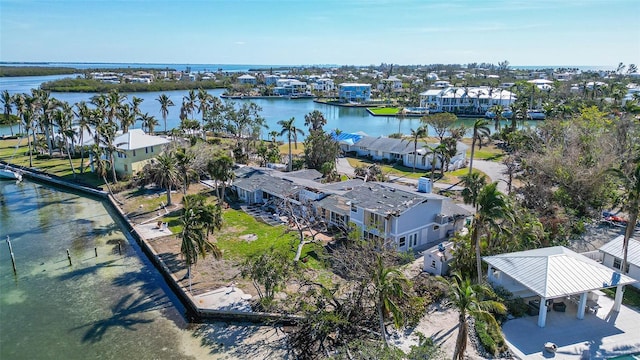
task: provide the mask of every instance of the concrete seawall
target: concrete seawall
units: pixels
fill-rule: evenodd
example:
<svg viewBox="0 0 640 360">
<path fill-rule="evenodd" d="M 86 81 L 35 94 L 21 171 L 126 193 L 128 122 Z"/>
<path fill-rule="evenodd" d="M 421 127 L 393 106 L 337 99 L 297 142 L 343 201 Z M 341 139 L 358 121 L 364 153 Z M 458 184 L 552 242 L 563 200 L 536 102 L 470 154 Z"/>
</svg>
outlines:
<svg viewBox="0 0 640 360">
<path fill-rule="evenodd" d="M 104 199 L 114 211 L 118 221 L 124 226 L 124 232 L 129 233 L 140 247 L 146 256 L 159 271 L 174 293 L 185 307 L 191 321 L 214 320 L 220 320 L 242 322 L 273 323 L 293 324 L 301 317 L 274 313 L 251 312 L 232 310 L 222 310 L 199 307 L 191 294 L 179 285 L 179 281 L 171 271 L 148 241 L 141 236 L 136 230 L 116 201 L 108 192 L 64 180 L 56 176 L 32 169 L 13 165 L 0 160 L 0 164 L 20 173 L 24 178 L 56 187 L 60 187 L 87 195 Z"/>
</svg>

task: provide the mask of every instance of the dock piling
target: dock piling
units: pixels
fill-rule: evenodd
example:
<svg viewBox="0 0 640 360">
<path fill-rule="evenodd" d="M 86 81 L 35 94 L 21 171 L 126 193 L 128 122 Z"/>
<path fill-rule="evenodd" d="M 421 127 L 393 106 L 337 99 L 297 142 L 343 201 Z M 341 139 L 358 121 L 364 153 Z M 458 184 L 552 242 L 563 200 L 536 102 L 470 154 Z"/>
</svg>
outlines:
<svg viewBox="0 0 640 360">
<path fill-rule="evenodd" d="M 95 257 L 98 257 L 97 247 L 94 247 Z"/>
<path fill-rule="evenodd" d="M 72 266 L 72 262 L 69 250 L 67 248 L 66 251 L 69 263 L 69 266 Z"/>
<path fill-rule="evenodd" d="M 10 252 L 10 256 L 11 258 L 14 275 L 17 275 L 17 271 L 16 266 L 14 254 L 12 248 L 12 247 L 9 236 L 7 234 L 7 241 Z"/>
</svg>

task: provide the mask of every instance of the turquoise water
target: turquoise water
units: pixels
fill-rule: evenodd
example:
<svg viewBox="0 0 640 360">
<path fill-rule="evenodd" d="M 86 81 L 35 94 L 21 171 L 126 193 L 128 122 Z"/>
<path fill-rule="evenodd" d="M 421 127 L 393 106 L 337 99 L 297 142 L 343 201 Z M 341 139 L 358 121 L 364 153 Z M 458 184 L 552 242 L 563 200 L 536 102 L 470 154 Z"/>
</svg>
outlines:
<svg viewBox="0 0 640 360">
<path fill-rule="evenodd" d="M 632 354 L 620 356 L 618 357 L 610 358 L 607 360 L 640 360 L 640 353 L 635 353 L 637 354 Z"/>
<path fill-rule="evenodd" d="M 0 359 L 124 359 L 128 358 L 153 359 L 187 359 L 207 353 L 199 338 L 194 336 L 197 326 L 189 325 L 185 320 L 185 310 L 169 289 L 156 269 L 149 262 L 134 242 L 123 233 L 103 202 L 26 181 L 19 184 L 9 181 L 0 181 Z M 14 277 L 6 237 L 10 237 L 17 264 L 17 276 Z M 69 266 L 65 249 L 70 251 L 73 265 Z M 121 245 L 122 254 L 118 254 L 118 244 Z"/>
</svg>

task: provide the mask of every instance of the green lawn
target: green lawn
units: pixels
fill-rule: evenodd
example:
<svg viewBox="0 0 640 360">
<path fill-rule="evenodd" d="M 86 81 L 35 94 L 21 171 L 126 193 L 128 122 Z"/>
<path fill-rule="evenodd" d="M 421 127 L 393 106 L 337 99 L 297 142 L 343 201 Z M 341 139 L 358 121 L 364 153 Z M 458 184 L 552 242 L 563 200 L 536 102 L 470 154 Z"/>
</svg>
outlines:
<svg viewBox="0 0 640 360">
<path fill-rule="evenodd" d="M 630 286 L 626 286 L 624 291 L 623 300 L 623 304 L 634 307 L 637 309 L 640 309 L 640 290 Z M 615 298 L 616 289 L 612 288 L 609 288 L 601 290 L 610 298 Z"/>
<path fill-rule="evenodd" d="M 390 116 L 397 115 L 400 109 L 397 107 L 383 107 L 379 108 L 368 108 L 366 109 L 375 115 L 379 115 L 383 116 L 385 115 Z"/>
<path fill-rule="evenodd" d="M 29 167 L 28 145 L 26 139 L 20 140 L 10 139 L 12 140 L 0 140 L 0 160 L 21 166 Z M 68 181 L 73 181 L 74 177 L 70 166 L 68 158 L 42 158 L 38 159 L 34 154 L 32 157 L 32 167 L 38 170 L 46 172 L 50 174 L 59 176 Z M 76 180 L 86 183 L 93 186 L 99 186 L 104 185 L 104 181 L 98 177 L 91 173 L 89 169 L 85 168 L 85 174 L 79 175 L 80 159 L 71 159 L 77 172 Z M 89 162 L 85 157 L 85 165 Z M 88 158 L 88 153 L 84 155 Z"/>
<path fill-rule="evenodd" d="M 497 161 L 501 160 L 505 153 L 501 150 L 494 147 L 488 148 L 490 147 L 484 147 L 481 149 L 476 148 L 474 155 L 474 159 L 493 161 Z M 467 152 L 467 158 L 470 158 L 471 151 L 470 148 Z"/>
<path fill-rule="evenodd" d="M 292 260 L 297 246 L 297 232 L 293 232 L 285 233 L 286 228 L 283 226 L 271 226 L 258 221 L 250 215 L 238 210 L 229 209 L 224 211 L 223 216 L 223 229 L 216 234 L 218 246 L 224 251 L 225 257 L 240 262 L 249 257 L 266 252 L 270 247 L 290 251 Z M 322 253 L 322 246 L 314 244 L 308 244 L 303 248 L 302 257 L 309 256 L 307 264 L 310 268 L 319 269 L 325 268 L 322 263 L 318 258 L 316 254 Z M 257 235 L 257 240 L 251 241 L 247 241 L 240 238 L 241 235 L 253 234 Z"/>
</svg>

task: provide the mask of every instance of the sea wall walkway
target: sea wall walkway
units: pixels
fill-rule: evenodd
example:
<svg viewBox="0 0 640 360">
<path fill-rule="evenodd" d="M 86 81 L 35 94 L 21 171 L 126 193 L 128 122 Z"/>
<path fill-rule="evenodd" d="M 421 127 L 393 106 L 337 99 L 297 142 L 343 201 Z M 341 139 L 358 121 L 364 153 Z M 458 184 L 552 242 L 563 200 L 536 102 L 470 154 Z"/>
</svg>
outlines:
<svg viewBox="0 0 640 360">
<path fill-rule="evenodd" d="M 67 181 L 59 177 L 37 170 L 0 161 L 2 165 L 14 171 L 21 173 L 23 177 L 31 180 L 101 198 L 107 201 L 117 216 L 117 220 L 123 227 L 124 232 L 130 234 L 148 258 L 160 272 L 167 283 L 186 308 L 191 319 L 197 321 L 209 319 L 242 322 L 273 323 L 291 324 L 302 318 L 298 316 L 285 314 L 258 312 L 253 312 L 248 304 L 246 295 L 239 289 L 232 285 L 197 295 L 193 295 L 180 285 L 180 281 L 170 269 L 152 245 L 152 239 L 158 237 L 158 233 L 152 228 L 148 228 L 132 222 L 118 205 L 118 201 L 108 192 L 81 184 Z M 167 230 L 159 235 L 166 236 L 171 232 Z"/>
</svg>

